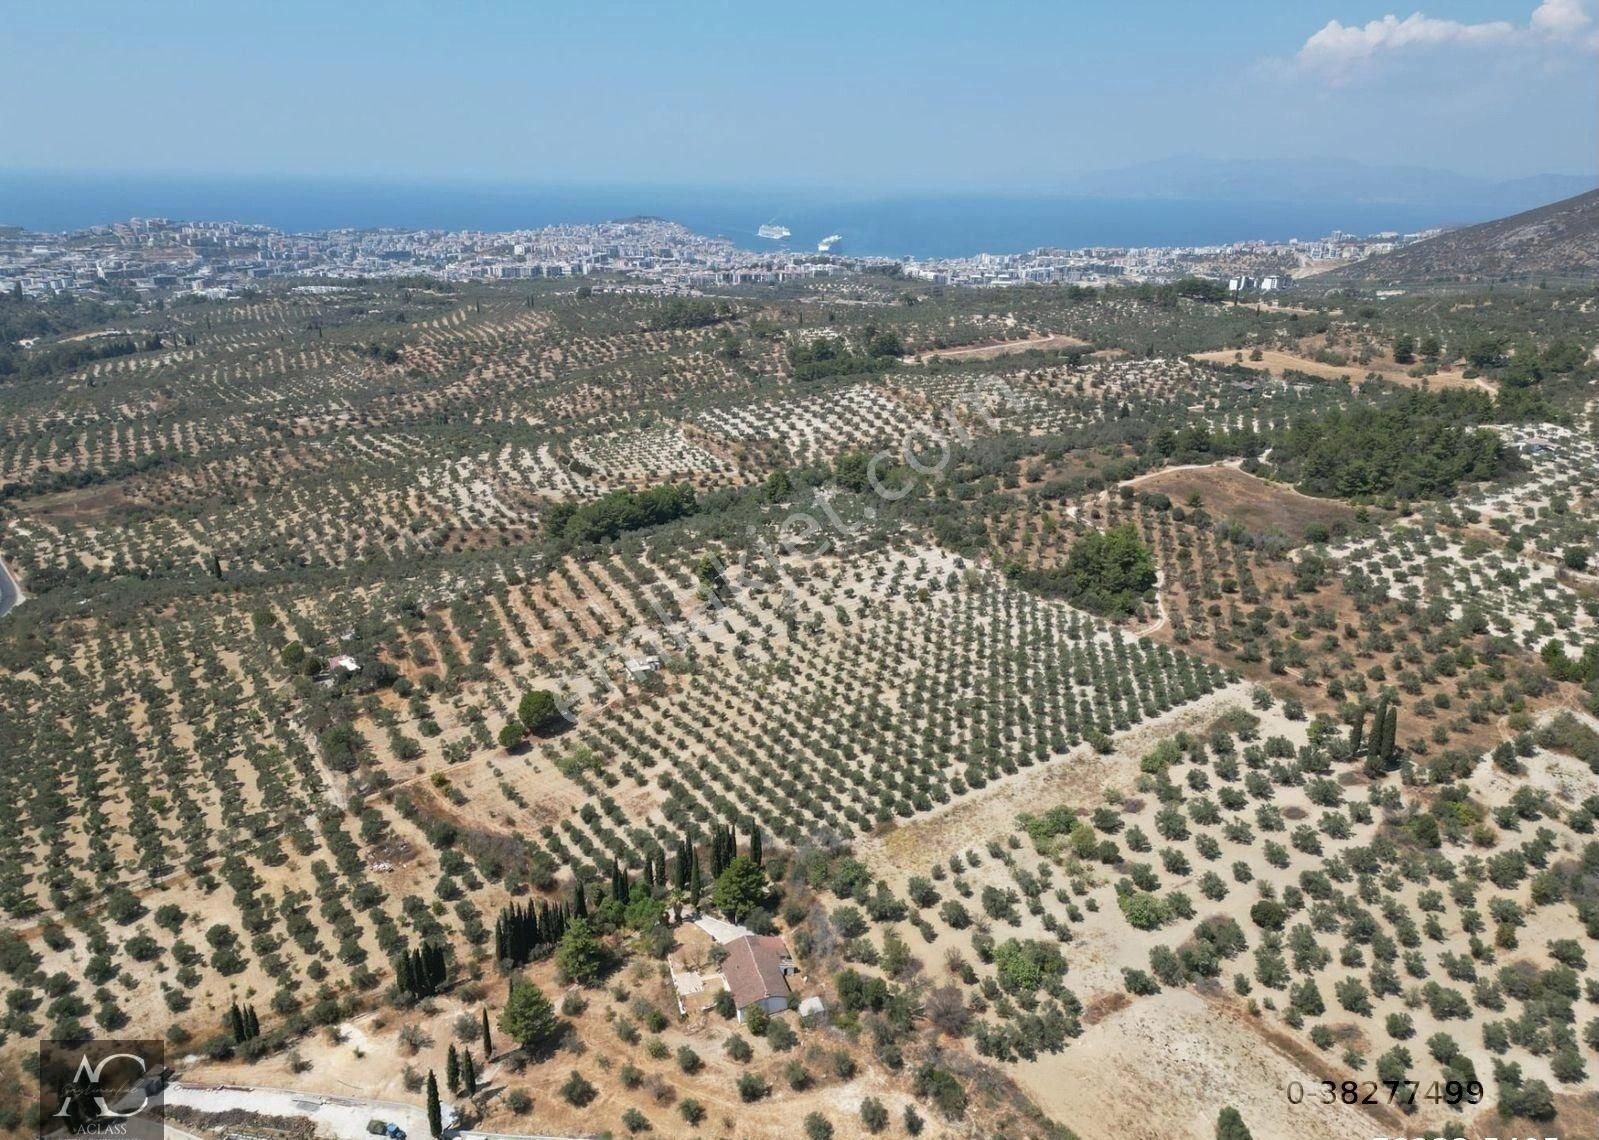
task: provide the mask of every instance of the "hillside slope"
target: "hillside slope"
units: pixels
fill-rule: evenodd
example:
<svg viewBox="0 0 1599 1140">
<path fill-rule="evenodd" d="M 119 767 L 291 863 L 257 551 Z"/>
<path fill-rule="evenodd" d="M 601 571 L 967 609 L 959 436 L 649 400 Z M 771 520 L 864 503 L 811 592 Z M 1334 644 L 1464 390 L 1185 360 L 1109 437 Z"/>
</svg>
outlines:
<svg viewBox="0 0 1599 1140">
<path fill-rule="evenodd" d="M 1526 280 L 1599 276 L 1599 189 L 1503 219 L 1453 230 L 1400 250 L 1335 270 L 1317 279 L 1323 282 L 1385 284 Z"/>
</svg>

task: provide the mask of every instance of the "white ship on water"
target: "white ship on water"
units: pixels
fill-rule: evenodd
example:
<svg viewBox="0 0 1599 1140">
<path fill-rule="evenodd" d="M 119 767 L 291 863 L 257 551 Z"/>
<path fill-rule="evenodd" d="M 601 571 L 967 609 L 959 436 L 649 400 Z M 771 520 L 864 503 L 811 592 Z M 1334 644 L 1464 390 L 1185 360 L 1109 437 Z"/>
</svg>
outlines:
<svg viewBox="0 0 1599 1140">
<path fill-rule="evenodd" d="M 832 251 L 843 240 L 841 235 L 835 233 L 827 236 L 820 241 L 816 247 L 818 252 L 825 253 Z"/>
<path fill-rule="evenodd" d="M 780 241 L 791 236 L 791 231 L 785 227 L 774 223 L 767 223 L 758 228 L 757 235 L 763 238 Z"/>
</svg>

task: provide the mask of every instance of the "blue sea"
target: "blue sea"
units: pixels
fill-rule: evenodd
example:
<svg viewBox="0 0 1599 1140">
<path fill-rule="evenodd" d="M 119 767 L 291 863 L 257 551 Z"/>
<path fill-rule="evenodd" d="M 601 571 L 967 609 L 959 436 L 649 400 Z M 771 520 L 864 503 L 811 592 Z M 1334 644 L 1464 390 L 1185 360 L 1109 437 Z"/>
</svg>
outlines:
<svg viewBox="0 0 1599 1140">
<path fill-rule="evenodd" d="M 518 186 L 475 183 L 396 183 L 275 178 L 100 176 L 0 172 L 0 223 L 41 231 L 63 231 L 138 217 L 258 223 L 295 233 L 346 227 L 503 231 L 649 215 L 675 220 L 697 232 L 725 237 L 747 249 L 812 249 L 827 234 L 842 234 L 838 252 L 921 258 L 1016 252 L 1045 247 L 1204 245 L 1254 239 L 1318 238 L 1338 229 L 1353 233 L 1406 232 L 1436 225 L 1484 220 L 1411 204 L 1183 199 L 1113 199 L 985 192 L 864 195 L 845 192 L 631 186 Z M 778 244 L 756 236 L 757 228 L 768 222 L 788 227 L 793 236 Z"/>
</svg>

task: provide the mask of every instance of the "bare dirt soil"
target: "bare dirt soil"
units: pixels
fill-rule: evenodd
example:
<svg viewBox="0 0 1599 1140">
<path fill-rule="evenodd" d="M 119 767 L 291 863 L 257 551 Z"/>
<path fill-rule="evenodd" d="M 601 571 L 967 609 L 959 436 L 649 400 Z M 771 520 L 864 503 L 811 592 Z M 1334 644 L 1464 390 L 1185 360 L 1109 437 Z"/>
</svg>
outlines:
<svg viewBox="0 0 1599 1140">
<path fill-rule="evenodd" d="M 1245 367 L 1279 376 L 1290 370 L 1329 380 L 1359 381 L 1369 373 L 1375 373 L 1385 380 L 1404 387 L 1459 388 L 1477 388 L 1493 392 L 1493 384 L 1479 378 L 1468 379 L 1459 370 L 1446 369 L 1424 378 L 1410 377 L 1405 367 L 1388 360 L 1376 359 L 1364 364 L 1352 361 L 1345 365 L 1332 365 L 1309 357 L 1272 350 L 1262 350 L 1261 360 L 1252 360 L 1247 353 L 1239 360 L 1237 350 L 1228 349 L 1195 354 L 1197 360 L 1225 364 L 1240 364 Z"/>
<path fill-rule="evenodd" d="M 1089 342 L 1064 334 L 1052 334 L 985 345 L 963 346 L 925 351 L 902 359 L 905 364 L 932 359 L 965 360 L 987 360 L 1002 356 L 1022 353 L 1033 350 L 1049 350 L 1088 346 Z"/>
<path fill-rule="evenodd" d="M 1201 507 L 1214 519 L 1241 523 L 1253 533 L 1280 532 L 1296 542 L 1304 540 L 1308 528 L 1317 524 L 1330 528 L 1337 521 L 1352 525 L 1357 511 L 1343 502 L 1304 495 L 1292 487 L 1258 478 L 1231 466 L 1221 465 L 1155 472 L 1136 481 L 1141 490 L 1163 492 L 1176 503 L 1188 504 L 1192 495 L 1198 495 Z"/>
</svg>

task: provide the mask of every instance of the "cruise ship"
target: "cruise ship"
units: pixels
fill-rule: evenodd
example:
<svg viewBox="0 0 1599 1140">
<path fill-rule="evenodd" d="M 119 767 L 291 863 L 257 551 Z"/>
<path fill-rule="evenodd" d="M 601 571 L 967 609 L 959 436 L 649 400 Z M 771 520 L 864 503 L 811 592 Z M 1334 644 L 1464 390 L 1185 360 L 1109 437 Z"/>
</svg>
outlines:
<svg viewBox="0 0 1599 1140">
<path fill-rule="evenodd" d="M 791 236 L 791 231 L 785 227 L 774 223 L 767 223 L 758 228 L 757 233 L 759 237 L 780 241 Z"/>
<path fill-rule="evenodd" d="M 817 246 L 817 251 L 823 253 L 831 252 L 834 248 L 842 242 L 842 236 L 836 233 L 827 236 L 820 241 Z"/>
</svg>

